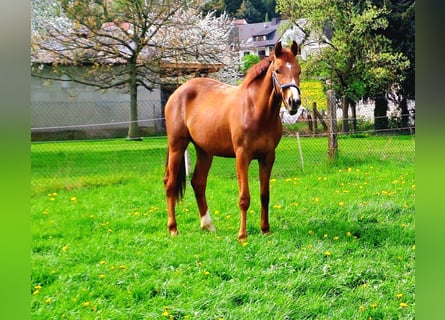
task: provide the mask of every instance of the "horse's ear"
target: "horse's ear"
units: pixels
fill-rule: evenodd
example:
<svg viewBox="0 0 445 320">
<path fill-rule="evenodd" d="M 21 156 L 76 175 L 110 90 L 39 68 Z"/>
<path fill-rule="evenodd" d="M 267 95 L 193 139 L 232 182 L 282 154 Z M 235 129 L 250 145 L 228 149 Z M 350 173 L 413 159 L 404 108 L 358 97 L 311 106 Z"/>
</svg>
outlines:
<svg viewBox="0 0 445 320">
<path fill-rule="evenodd" d="M 278 41 L 275 46 L 274 49 L 274 54 L 276 57 L 280 56 L 282 52 L 282 48 L 281 41 Z"/>
<path fill-rule="evenodd" d="M 293 41 L 291 48 L 291 50 L 294 55 L 295 56 L 300 53 L 300 48 L 296 41 Z"/>
</svg>

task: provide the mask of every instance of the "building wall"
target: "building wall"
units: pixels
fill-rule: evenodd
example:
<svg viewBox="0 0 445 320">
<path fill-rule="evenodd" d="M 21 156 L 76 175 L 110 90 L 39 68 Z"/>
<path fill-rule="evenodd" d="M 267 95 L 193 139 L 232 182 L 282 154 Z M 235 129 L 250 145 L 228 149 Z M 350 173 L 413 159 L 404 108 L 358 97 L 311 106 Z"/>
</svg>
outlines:
<svg viewBox="0 0 445 320">
<path fill-rule="evenodd" d="M 127 133 L 130 108 L 130 98 L 127 92 L 117 89 L 110 89 L 105 92 L 99 91 L 95 88 L 67 81 L 55 81 L 32 77 L 31 82 L 31 114 L 32 136 L 33 140 L 74 139 L 94 138 L 101 137 L 125 137 Z M 141 135 L 155 133 L 162 129 L 162 113 L 160 88 L 151 92 L 139 86 L 138 93 L 138 116 Z"/>
</svg>

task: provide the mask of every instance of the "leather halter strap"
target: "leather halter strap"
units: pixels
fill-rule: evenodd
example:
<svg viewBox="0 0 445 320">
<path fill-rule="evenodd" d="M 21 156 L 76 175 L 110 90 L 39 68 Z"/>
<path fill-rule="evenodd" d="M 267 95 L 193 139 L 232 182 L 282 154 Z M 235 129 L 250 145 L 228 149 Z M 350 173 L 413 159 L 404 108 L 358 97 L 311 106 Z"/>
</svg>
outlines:
<svg viewBox="0 0 445 320">
<path fill-rule="evenodd" d="M 279 95 L 277 91 L 276 86 L 277 84 L 281 91 L 281 92 L 285 89 L 292 87 L 296 88 L 299 94 L 301 94 L 300 88 L 296 84 L 292 83 L 287 83 L 282 85 L 278 80 L 275 71 L 272 71 L 272 80 L 273 84 L 274 92 L 276 96 L 280 96 Z"/>
</svg>

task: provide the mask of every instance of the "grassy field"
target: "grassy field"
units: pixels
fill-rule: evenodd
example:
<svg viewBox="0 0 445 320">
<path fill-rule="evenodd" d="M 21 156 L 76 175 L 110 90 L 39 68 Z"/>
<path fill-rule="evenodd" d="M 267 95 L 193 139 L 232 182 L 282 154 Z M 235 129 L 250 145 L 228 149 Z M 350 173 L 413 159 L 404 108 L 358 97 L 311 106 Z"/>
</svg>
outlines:
<svg viewBox="0 0 445 320">
<path fill-rule="evenodd" d="M 171 239 L 166 228 L 165 196 L 162 181 L 164 170 L 166 142 L 164 138 L 146 139 L 142 142 L 115 140 L 87 142 L 37 143 L 32 145 L 32 179 L 31 183 L 32 253 L 31 306 L 33 319 L 369 319 L 415 319 L 415 226 L 414 213 L 415 191 L 413 156 L 403 151 L 394 153 L 389 145 L 395 142 L 404 150 L 413 150 L 414 139 L 400 138 L 369 137 L 360 139 L 359 148 L 354 153 L 346 147 L 340 149 L 340 160 L 333 165 L 326 161 L 326 139 L 306 139 L 301 143 L 305 158 L 302 170 L 295 138 L 284 138 L 280 144 L 271 182 L 271 235 L 263 236 L 259 229 L 259 188 L 256 163 L 252 163 L 250 184 L 253 202 L 248 216 L 248 240 L 240 244 L 237 239 L 239 220 L 237 189 L 233 159 L 216 159 L 210 172 L 207 195 L 217 232 L 201 232 L 193 192 L 188 184 L 184 200 L 176 209 L 180 236 Z M 350 139 L 344 139 L 339 146 L 346 146 Z"/>
</svg>

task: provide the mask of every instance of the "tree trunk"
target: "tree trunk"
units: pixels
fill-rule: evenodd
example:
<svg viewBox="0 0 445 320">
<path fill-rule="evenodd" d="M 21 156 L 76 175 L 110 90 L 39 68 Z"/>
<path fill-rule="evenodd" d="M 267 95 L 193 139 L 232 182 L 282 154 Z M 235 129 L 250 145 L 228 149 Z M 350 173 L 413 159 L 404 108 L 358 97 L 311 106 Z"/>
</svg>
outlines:
<svg viewBox="0 0 445 320">
<path fill-rule="evenodd" d="M 342 132 L 345 133 L 349 132 L 349 118 L 348 114 L 349 102 L 347 98 L 345 97 L 343 97 L 343 102 L 342 109 L 343 113 L 342 124 Z"/>
<path fill-rule="evenodd" d="M 355 132 L 357 131 L 357 122 L 356 107 L 356 103 L 355 101 L 351 101 L 350 103 L 351 109 L 352 123 L 352 127 L 353 127 L 352 131 Z"/>
<path fill-rule="evenodd" d="M 408 129 L 409 123 L 409 113 L 407 100 L 406 96 L 403 96 L 401 101 L 399 107 L 401 111 L 401 124 L 400 122 L 401 129 L 403 133 L 409 133 L 409 127 Z"/>
<path fill-rule="evenodd" d="M 136 68 L 136 64 L 131 64 L 130 69 L 130 83 L 129 87 L 130 93 L 130 121 L 128 133 L 128 139 L 135 140 L 141 140 L 140 136 L 138 122 L 138 116 L 137 95 Z"/>
<path fill-rule="evenodd" d="M 378 132 L 379 131 L 388 129 L 389 124 L 387 115 L 388 105 L 387 101 L 384 95 L 383 95 L 376 97 L 375 101 L 374 118 L 374 130 Z"/>
</svg>

